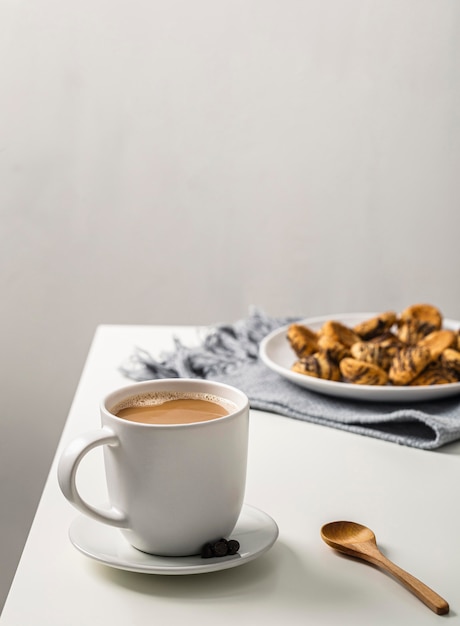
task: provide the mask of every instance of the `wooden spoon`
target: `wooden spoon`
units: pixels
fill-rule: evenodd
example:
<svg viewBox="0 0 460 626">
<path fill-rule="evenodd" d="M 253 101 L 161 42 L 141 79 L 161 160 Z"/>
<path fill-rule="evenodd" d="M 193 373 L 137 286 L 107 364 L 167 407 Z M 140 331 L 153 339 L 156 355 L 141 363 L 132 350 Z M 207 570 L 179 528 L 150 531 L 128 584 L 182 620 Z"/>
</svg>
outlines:
<svg viewBox="0 0 460 626">
<path fill-rule="evenodd" d="M 350 556 L 365 560 L 387 571 L 402 583 L 433 611 L 439 615 L 449 613 L 449 606 L 447 602 L 422 582 L 396 565 L 384 556 L 377 547 L 375 535 L 370 529 L 358 523 L 345 521 L 336 521 L 324 525 L 321 529 L 321 538 L 331 547 Z"/>
</svg>

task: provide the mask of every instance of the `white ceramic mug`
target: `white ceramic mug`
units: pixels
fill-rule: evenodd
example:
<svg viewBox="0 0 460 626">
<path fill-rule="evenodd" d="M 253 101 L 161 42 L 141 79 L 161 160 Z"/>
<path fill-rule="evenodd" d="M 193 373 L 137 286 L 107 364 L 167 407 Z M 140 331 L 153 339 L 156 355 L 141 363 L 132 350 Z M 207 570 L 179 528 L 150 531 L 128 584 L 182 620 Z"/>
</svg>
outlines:
<svg viewBox="0 0 460 626">
<path fill-rule="evenodd" d="M 118 527 L 133 546 L 145 552 L 168 556 L 182 556 L 198 554 L 204 544 L 222 537 L 229 537 L 235 526 L 242 508 L 245 490 L 248 440 L 249 402 L 244 393 L 228 385 L 204 380 L 188 379 L 164 379 L 133 384 L 110 393 L 102 402 L 100 408 L 102 428 L 82 435 L 70 443 L 61 456 L 58 468 L 58 481 L 65 496 L 77 509 L 98 521 Z M 228 414 L 212 420 L 187 424 L 153 424 L 132 422 L 116 416 L 111 412 L 122 402 L 137 395 L 159 392 L 211 394 L 234 404 L 235 410 Z M 111 508 L 105 511 L 88 503 L 79 495 L 76 484 L 77 469 L 82 458 L 95 446 L 103 446 L 106 478 Z"/>
</svg>

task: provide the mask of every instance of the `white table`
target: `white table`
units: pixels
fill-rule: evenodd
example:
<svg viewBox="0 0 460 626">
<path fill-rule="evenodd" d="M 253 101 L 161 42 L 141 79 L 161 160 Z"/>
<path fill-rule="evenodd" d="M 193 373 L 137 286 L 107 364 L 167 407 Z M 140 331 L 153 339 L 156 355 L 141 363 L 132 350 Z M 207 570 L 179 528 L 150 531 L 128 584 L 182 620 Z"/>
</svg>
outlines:
<svg viewBox="0 0 460 626">
<path fill-rule="evenodd" d="M 1 626 L 58 626 L 197 623 L 201 626 L 219 624 L 354 625 L 410 625 L 439 624 L 440 618 L 394 580 L 373 567 L 337 554 L 322 542 L 318 531 L 325 522 L 341 519 L 355 520 L 372 527 L 385 554 L 433 588 L 451 604 L 450 623 L 460 625 L 460 444 L 453 444 L 435 452 L 413 449 L 254 410 L 251 414 L 249 461 L 246 501 L 270 514 L 279 524 L 280 536 L 270 551 L 246 565 L 225 571 L 189 576 L 162 576 L 125 572 L 96 562 L 79 553 L 68 540 L 68 527 L 79 513 L 63 498 L 57 483 L 55 458 L 0 622 Z M 183 327 L 99 326 L 55 457 L 74 435 L 99 426 L 98 404 L 101 397 L 111 389 L 129 383 L 116 369 L 138 344 L 156 354 L 171 347 L 172 332 L 190 343 L 198 341 L 196 329 Z M 105 497 L 102 474 L 102 455 L 95 451 L 87 458 L 80 471 L 81 489 L 94 503 Z"/>
</svg>

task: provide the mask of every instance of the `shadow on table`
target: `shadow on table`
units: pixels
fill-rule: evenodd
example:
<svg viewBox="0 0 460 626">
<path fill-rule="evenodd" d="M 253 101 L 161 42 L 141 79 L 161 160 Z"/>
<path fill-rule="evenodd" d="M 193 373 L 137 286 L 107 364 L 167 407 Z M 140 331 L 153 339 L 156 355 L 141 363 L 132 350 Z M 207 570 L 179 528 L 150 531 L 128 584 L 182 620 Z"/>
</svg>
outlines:
<svg viewBox="0 0 460 626">
<path fill-rule="evenodd" d="M 447 444 L 433 451 L 439 454 L 440 453 L 447 454 L 455 456 L 460 456 L 460 441 L 456 441 Z"/>
<path fill-rule="evenodd" d="M 286 548 L 278 542 L 269 552 L 255 560 L 241 566 L 226 570 L 200 574 L 184 575 L 163 575 L 136 573 L 112 568 L 92 562 L 87 563 L 95 573 L 114 584 L 136 592 L 166 598 L 170 597 L 188 599 L 217 599 L 230 596 L 265 595 L 276 587 L 279 574 L 279 564 L 280 554 L 284 555 Z"/>
<path fill-rule="evenodd" d="M 360 595 L 359 588 L 332 576 L 330 571 L 309 567 L 308 554 L 306 559 L 305 548 L 301 547 L 303 551 L 302 557 L 294 550 L 279 539 L 274 547 L 267 553 L 255 560 L 236 568 L 209 573 L 180 576 L 157 575 L 136 573 L 111 568 L 91 561 L 87 563 L 95 575 L 103 577 L 110 583 L 138 593 L 161 598 L 174 598 L 176 602 L 194 600 L 212 602 L 232 597 L 244 603 L 246 598 L 251 605 L 258 600 L 276 605 L 282 604 L 294 611 L 329 603 L 331 596 L 346 606 L 357 602 Z"/>
</svg>

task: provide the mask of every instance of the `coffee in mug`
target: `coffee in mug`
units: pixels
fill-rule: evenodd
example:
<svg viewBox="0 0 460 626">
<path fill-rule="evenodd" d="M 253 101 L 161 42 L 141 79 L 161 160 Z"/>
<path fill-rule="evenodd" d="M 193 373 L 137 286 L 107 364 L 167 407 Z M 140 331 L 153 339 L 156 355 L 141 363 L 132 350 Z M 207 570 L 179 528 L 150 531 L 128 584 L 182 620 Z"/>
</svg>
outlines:
<svg viewBox="0 0 460 626">
<path fill-rule="evenodd" d="M 228 400 L 209 394 L 203 394 L 165 393 L 157 393 L 143 394 L 127 399 L 113 409 L 113 413 L 120 418 L 135 422 L 155 424 L 183 424 L 207 421 L 221 417 L 235 411 L 237 407 Z"/>
<path fill-rule="evenodd" d="M 168 556 L 186 556 L 200 553 L 204 544 L 231 535 L 242 509 L 245 489 L 248 440 L 249 402 L 244 393 L 226 384 L 196 379 L 164 379 L 133 384 L 113 392 L 102 401 L 100 408 L 102 428 L 82 435 L 69 444 L 59 460 L 58 471 L 59 484 L 66 498 L 80 511 L 96 520 L 119 528 L 128 541 L 135 547 L 147 553 Z M 104 510 L 86 502 L 77 490 L 76 477 L 79 464 L 86 454 L 97 446 L 103 446 L 106 479 L 111 509 Z"/>
</svg>

